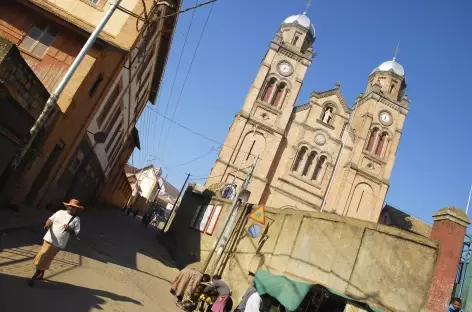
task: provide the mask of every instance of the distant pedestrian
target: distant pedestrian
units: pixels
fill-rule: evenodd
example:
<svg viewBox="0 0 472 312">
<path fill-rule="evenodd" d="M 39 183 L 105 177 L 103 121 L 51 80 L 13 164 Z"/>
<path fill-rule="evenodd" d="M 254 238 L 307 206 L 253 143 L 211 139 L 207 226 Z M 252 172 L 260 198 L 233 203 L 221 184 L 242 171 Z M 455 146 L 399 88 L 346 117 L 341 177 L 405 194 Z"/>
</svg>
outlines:
<svg viewBox="0 0 472 312">
<path fill-rule="evenodd" d="M 449 306 L 448 311 L 449 312 L 464 312 L 462 308 L 462 303 L 461 299 L 456 297 L 457 298 L 454 298 Z"/>
<path fill-rule="evenodd" d="M 47 231 L 43 239 L 44 241 L 42 246 L 32 263 L 36 266 L 36 271 L 32 278 L 27 283 L 33 287 L 36 280 L 42 280 L 44 277 L 44 272 L 49 269 L 52 261 L 59 251 L 65 249 L 71 233 L 72 234 L 78 235 L 80 231 L 80 220 L 77 216 L 77 213 L 84 210 L 79 201 L 73 198 L 69 203 L 63 203 L 67 210 L 60 210 L 53 214 L 46 222 L 44 227 Z"/>
</svg>

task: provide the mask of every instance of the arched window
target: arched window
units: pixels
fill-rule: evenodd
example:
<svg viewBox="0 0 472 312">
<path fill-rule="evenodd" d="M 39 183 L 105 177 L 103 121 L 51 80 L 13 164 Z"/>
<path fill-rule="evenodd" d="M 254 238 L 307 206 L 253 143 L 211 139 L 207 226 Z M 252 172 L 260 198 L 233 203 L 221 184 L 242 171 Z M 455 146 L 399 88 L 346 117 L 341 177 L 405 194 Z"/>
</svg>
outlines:
<svg viewBox="0 0 472 312">
<path fill-rule="evenodd" d="M 333 107 L 329 106 L 326 106 L 322 114 L 322 121 L 327 124 L 331 124 L 333 119 L 333 111 L 334 111 Z"/>
<path fill-rule="evenodd" d="M 315 168 L 313 173 L 312 180 L 317 180 L 320 178 L 320 174 L 324 164 L 326 161 L 326 156 L 321 156 L 318 160 Z"/>
<path fill-rule="evenodd" d="M 366 145 L 366 150 L 370 152 L 373 152 L 374 145 L 378 134 L 379 133 L 379 129 L 377 128 L 373 128 L 371 132 L 367 146 Z"/>
<path fill-rule="evenodd" d="M 299 151 L 297 155 L 294 163 L 292 169 L 292 171 L 298 171 L 299 167 L 300 169 L 300 164 L 301 162 L 304 158 L 307 151 L 307 149 L 306 147 L 302 147 Z"/>
<path fill-rule="evenodd" d="M 296 45 L 299 39 L 299 36 L 297 35 L 295 35 L 293 39 L 293 40 L 292 44 L 295 45 Z"/>
<path fill-rule="evenodd" d="M 302 172 L 302 176 L 307 176 L 309 170 L 312 165 L 314 160 L 316 156 L 316 152 L 312 151 L 308 157 Z"/>
<path fill-rule="evenodd" d="M 269 102 L 274 88 L 275 86 L 276 80 L 275 78 L 271 78 L 266 84 L 265 88 L 263 94 L 262 92 L 261 100 L 265 102 Z"/>
<path fill-rule="evenodd" d="M 286 84 L 282 82 L 282 83 L 279 84 L 276 89 L 275 95 L 273 98 L 272 103 L 271 105 L 277 108 L 280 108 L 282 105 L 283 101 L 285 97 L 286 89 Z"/>
<path fill-rule="evenodd" d="M 387 132 L 383 132 L 380 136 L 375 152 L 375 155 L 379 157 L 383 157 L 384 148 L 385 148 L 388 135 Z"/>
</svg>

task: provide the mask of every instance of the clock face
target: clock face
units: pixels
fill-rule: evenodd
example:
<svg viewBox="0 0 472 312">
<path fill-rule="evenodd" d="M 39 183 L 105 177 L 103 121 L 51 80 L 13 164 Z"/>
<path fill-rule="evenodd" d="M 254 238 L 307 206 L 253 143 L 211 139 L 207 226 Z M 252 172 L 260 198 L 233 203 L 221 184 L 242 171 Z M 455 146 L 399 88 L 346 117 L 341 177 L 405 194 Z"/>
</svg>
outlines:
<svg viewBox="0 0 472 312">
<path fill-rule="evenodd" d="M 283 75 L 290 75 L 292 72 L 292 67 L 290 63 L 286 62 L 281 62 L 278 66 L 278 68 L 279 72 Z"/>
<path fill-rule="evenodd" d="M 381 112 L 379 116 L 380 122 L 385 125 L 390 125 L 392 122 L 392 117 L 389 112 L 383 111 L 385 112 Z"/>
</svg>

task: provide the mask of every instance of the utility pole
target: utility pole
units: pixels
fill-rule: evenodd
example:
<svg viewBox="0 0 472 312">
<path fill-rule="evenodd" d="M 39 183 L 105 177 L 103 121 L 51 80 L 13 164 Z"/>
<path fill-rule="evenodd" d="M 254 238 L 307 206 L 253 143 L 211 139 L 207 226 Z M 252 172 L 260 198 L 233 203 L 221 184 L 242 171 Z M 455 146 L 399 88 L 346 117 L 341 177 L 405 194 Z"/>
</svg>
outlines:
<svg viewBox="0 0 472 312">
<path fill-rule="evenodd" d="M 14 169 L 17 169 L 23 159 L 31 147 L 40 130 L 45 124 L 58 99 L 62 93 L 65 87 L 90 49 L 105 26 L 115 11 L 118 7 L 122 0 L 115 0 L 115 3 L 111 5 L 109 9 L 86 42 L 70 67 L 67 71 L 55 90 L 50 96 L 45 105 L 40 115 L 30 130 L 30 137 L 22 148 L 12 165 Z"/>
<path fill-rule="evenodd" d="M 213 248 L 210 253 L 206 259 L 202 269 L 203 273 L 207 268 L 213 255 L 215 252 L 216 248 L 218 248 L 216 252 L 216 257 L 210 270 L 210 275 L 214 275 L 213 274 L 220 260 L 224 249 L 230 236 L 238 211 L 238 209 L 242 202 L 241 195 L 247 192 L 247 187 L 249 184 L 251 179 L 258 160 L 259 156 L 256 156 L 252 165 L 242 185 L 240 190 L 234 200 L 233 206 L 231 210 L 230 214 L 226 220 L 220 235 L 217 240 Z"/>
<path fill-rule="evenodd" d="M 190 177 L 190 173 L 188 173 L 184 183 L 173 206 L 170 214 L 163 227 L 162 232 L 165 232 L 166 227 L 173 215 L 175 209 L 176 212 L 176 207 L 178 203 L 179 199 L 184 191 L 186 185 Z"/>
<path fill-rule="evenodd" d="M 359 98 L 357 98 L 356 105 L 349 119 L 348 123 L 344 137 L 342 141 L 341 147 L 336 159 L 334 168 L 329 181 L 325 196 L 324 195 L 320 211 L 323 212 L 324 209 L 329 195 L 334 177 L 339 165 L 339 162 L 345 146 L 346 141 L 349 135 L 351 128 L 353 118 L 354 120 L 355 113 L 358 107 L 359 102 Z"/>
</svg>

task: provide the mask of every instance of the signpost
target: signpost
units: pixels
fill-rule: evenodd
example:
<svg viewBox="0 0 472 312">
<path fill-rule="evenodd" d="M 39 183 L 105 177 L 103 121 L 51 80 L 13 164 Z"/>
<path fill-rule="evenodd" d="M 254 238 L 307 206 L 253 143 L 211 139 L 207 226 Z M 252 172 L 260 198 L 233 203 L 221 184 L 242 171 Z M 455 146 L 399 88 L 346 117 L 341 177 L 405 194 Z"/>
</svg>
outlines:
<svg viewBox="0 0 472 312">
<path fill-rule="evenodd" d="M 264 207 L 263 205 L 259 205 L 254 211 L 249 214 L 248 218 L 252 219 L 254 221 L 263 225 L 265 224 L 265 218 Z"/>
</svg>

